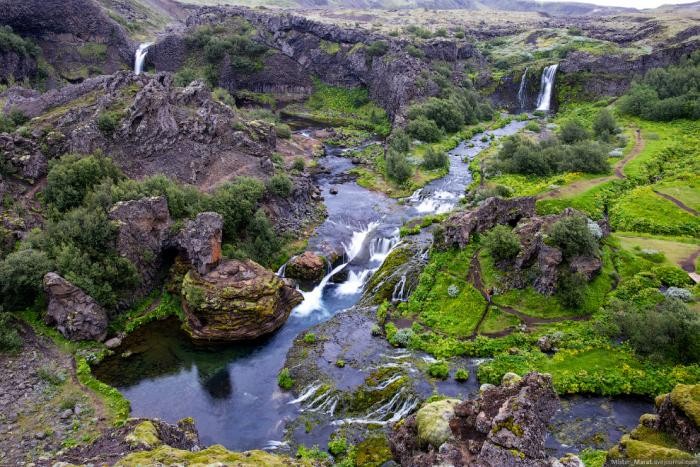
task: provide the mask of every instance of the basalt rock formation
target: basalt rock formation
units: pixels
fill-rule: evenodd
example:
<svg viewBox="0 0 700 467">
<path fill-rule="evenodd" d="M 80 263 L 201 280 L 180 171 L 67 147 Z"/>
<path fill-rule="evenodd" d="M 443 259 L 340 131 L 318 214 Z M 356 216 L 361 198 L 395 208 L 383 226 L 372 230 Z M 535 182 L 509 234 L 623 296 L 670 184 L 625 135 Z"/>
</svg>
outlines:
<svg viewBox="0 0 700 467">
<path fill-rule="evenodd" d="M 285 270 L 285 276 L 294 279 L 309 281 L 319 281 L 325 275 L 326 269 L 326 263 L 324 258 L 313 252 L 307 251 L 292 258 L 287 264 Z"/>
<path fill-rule="evenodd" d="M 197 215 L 195 219 L 187 222 L 185 226 L 175 239 L 175 243 L 192 266 L 199 274 L 205 274 L 212 270 L 221 260 L 221 245 L 223 226 L 223 219 L 220 214 L 213 212 L 205 212 Z"/>
<path fill-rule="evenodd" d="M 71 340 L 95 340 L 102 341 L 106 337 L 108 322 L 107 312 L 95 300 L 80 289 L 56 273 L 50 272 L 45 275 L 43 282 L 48 298 L 48 304 L 46 318 L 48 324 L 53 325 L 67 338 Z"/>
<path fill-rule="evenodd" d="M 256 263 L 252 261 L 227 260 L 222 262 L 214 269 L 206 274 L 190 271 L 183 280 L 182 288 L 183 304 L 186 315 L 185 331 L 195 340 L 204 341 L 232 341 L 251 340 L 272 332 L 279 328 L 287 319 L 293 307 L 300 303 L 303 297 L 292 285 Z"/>
<path fill-rule="evenodd" d="M 679 384 L 668 394 L 661 395 L 656 398 L 656 414 L 645 414 L 640 417 L 640 424 L 629 434 L 624 435 L 621 439 L 619 444 L 609 451 L 606 466 L 615 465 L 615 461 L 626 460 L 634 460 L 639 462 L 666 459 L 672 464 L 674 459 L 678 459 L 677 463 L 683 463 L 683 459 L 691 460 L 700 453 L 700 385 L 691 385 Z"/>
<path fill-rule="evenodd" d="M 535 216 L 535 198 L 529 197 L 507 199 L 492 197 L 483 202 L 480 206 L 473 210 L 454 213 L 444 222 L 444 244 L 448 246 L 457 246 L 462 249 L 468 244 L 471 237 L 474 233 L 482 233 L 500 224 L 509 224 L 514 226 L 522 218 Z"/>
<path fill-rule="evenodd" d="M 10 25 L 15 32 L 24 37 L 31 38 L 39 44 L 47 61 L 68 81 L 80 81 L 90 75 L 115 72 L 125 65 L 131 66 L 135 47 L 123 27 L 109 17 L 96 2 L 89 0 L 0 0 L 0 24 Z"/>
<path fill-rule="evenodd" d="M 403 465 L 420 466 L 434 466 L 441 465 L 498 467 L 517 466 L 552 466 L 561 461 L 549 457 L 545 452 L 544 446 L 548 422 L 558 408 L 559 402 L 552 385 L 551 376 L 535 373 L 531 373 L 522 378 L 516 377 L 504 382 L 501 386 L 487 387 L 475 398 L 454 405 L 446 403 L 422 416 L 420 412 L 432 406 L 428 404 L 418 412 L 397 424 L 389 437 L 390 445 L 395 460 Z M 430 414 L 439 419 L 449 418 L 449 434 L 438 429 L 428 430 L 426 426 L 443 426 L 432 420 Z M 441 434 L 427 437 L 425 433 Z"/>
</svg>

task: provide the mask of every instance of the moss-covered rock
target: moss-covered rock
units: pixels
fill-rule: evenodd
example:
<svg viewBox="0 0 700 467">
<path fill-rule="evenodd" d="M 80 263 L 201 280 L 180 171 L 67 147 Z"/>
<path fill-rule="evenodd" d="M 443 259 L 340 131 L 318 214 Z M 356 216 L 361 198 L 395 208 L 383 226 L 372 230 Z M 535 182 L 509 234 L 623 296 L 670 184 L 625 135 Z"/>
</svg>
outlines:
<svg viewBox="0 0 700 467">
<path fill-rule="evenodd" d="M 311 462 L 275 455 L 262 451 L 232 452 L 220 445 L 214 445 L 200 451 L 195 452 L 177 449 L 167 446 L 162 446 L 154 450 L 137 452 L 127 455 L 118 461 L 114 466 L 123 467 L 138 465 L 157 465 L 161 464 L 168 465 L 186 465 L 190 467 L 215 465 L 213 464 L 234 465 L 238 467 L 257 467 L 261 466 L 272 467 L 282 467 L 311 466 Z"/>
<path fill-rule="evenodd" d="M 162 443 L 158 435 L 157 429 L 153 422 L 149 420 L 146 420 L 136 425 L 132 432 L 126 436 L 125 440 L 129 443 L 132 448 L 152 449 L 161 444 Z"/>
<path fill-rule="evenodd" d="M 632 439 L 630 435 L 624 435 L 620 441 L 619 451 L 624 458 L 641 460 L 639 459 L 693 459 L 692 454 L 680 450 L 662 446 L 648 442 Z"/>
<path fill-rule="evenodd" d="M 700 427 L 700 384 L 696 385 L 692 385 L 678 384 L 670 394 L 672 404 L 679 409 L 690 419 L 695 423 L 696 427 Z"/>
<path fill-rule="evenodd" d="M 416 424 L 418 431 L 418 439 L 421 444 L 429 444 L 437 448 L 452 436 L 452 432 L 449 425 L 449 420 L 454 416 L 454 407 L 462 401 L 455 399 L 445 399 L 427 404 L 418 411 L 416 417 Z"/>
<path fill-rule="evenodd" d="M 250 340 L 275 331 L 286 321 L 293 307 L 302 301 L 302 295 L 290 284 L 265 268 L 250 260 L 243 261 L 229 260 L 221 263 L 213 270 L 203 275 L 195 271 L 187 272 L 182 283 L 183 308 L 186 314 L 185 330 L 194 340 L 219 341 L 229 341 Z"/>
<path fill-rule="evenodd" d="M 285 276 L 287 277 L 304 281 L 320 281 L 326 273 L 326 262 L 323 257 L 315 253 L 308 251 L 292 258 L 287 264 L 285 270 Z"/>
</svg>

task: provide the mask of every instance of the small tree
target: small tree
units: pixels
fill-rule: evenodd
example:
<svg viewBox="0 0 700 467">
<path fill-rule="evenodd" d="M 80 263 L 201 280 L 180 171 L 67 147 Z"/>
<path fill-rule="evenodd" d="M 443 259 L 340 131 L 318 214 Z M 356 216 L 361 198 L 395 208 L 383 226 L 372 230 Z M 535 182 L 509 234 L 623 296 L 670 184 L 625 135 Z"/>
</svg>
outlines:
<svg viewBox="0 0 700 467">
<path fill-rule="evenodd" d="M 519 238 L 510 228 L 504 225 L 497 225 L 484 235 L 484 247 L 488 250 L 496 262 L 514 259 L 520 251 L 521 247 Z"/>
<path fill-rule="evenodd" d="M 405 155 L 389 148 L 386 154 L 386 168 L 388 177 L 399 183 L 403 183 L 411 177 L 412 173 L 412 168 Z"/>
<path fill-rule="evenodd" d="M 570 144 L 588 139 L 589 135 L 587 130 L 578 121 L 574 120 L 568 120 L 563 123 L 560 129 L 559 136 L 562 141 L 567 144 Z"/>
<path fill-rule="evenodd" d="M 406 153 L 410 150 L 410 138 L 404 130 L 399 129 L 395 130 L 389 139 L 389 147 L 397 152 Z"/>
<path fill-rule="evenodd" d="M 444 168 L 448 168 L 450 163 L 448 155 L 444 152 L 435 150 L 431 147 L 428 147 L 424 156 L 423 166 L 427 169 L 431 170 L 435 169 Z"/>
<path fill-rule="evenodd" d="M 597 253 L 597 242 L 595 238 L 588 227 L 588 223 L 586 217 L 575 215 L 577 216 L 566 216 L 561 219 L 552 225 L 549 234 L 552 243 L 559 247 L 566 258 L 570 258 L 580 255 L 593 255 Z"/>
<path fill-rule="evenodd" d="M 267 187 L 268 191 L 276 196 L 285 197 L 289 196 L 293 187 L 293 184 L 290 178 L 286 174 L 280 173 L 273 176 L 268 180 Z"/>
<path fill-rule="evenodd" d="M 30 305 L 37 297 L 41 293 L 43 276 L 54 268 L 53 263 L 45 253 L 34 249 L 26 249 L 10 253 L 0 264 L 0 295 L 2 299 L 2 304 L 8 309 L 16 309 Z"/>
<path fill-rule="evenodd" d="M 617 133 L 617 123 L 611 112 L 607 109 L 603 107 L 597 115 L 593 124 L 593 129 L 596 137 L 604 141 L 608 141 L 613 134 Z"/>
<path fill-rule="evenodd" d="M 411 120 L 407 126 L 407 130 L 409 134 L 418 139 L 425 142 L 436 142 L 442 137 L 443 133 L 436 123 L 436 122 L 423 116 L 419 116 L 416 118 Z"/>
</svg>

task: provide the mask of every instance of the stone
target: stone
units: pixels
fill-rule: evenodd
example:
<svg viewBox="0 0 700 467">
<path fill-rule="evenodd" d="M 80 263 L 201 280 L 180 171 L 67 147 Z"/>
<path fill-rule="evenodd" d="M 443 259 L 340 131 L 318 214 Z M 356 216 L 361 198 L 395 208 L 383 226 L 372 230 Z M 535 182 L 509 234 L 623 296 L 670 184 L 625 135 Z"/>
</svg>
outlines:
<svg viewBox="0 0 700 467">
<path fill-rule="evenodd" d="M 323 257 L 313 252 L 307 251 L 292 258 L 287 264 L 285 268 L 285 277 L 307 281 L 320 281 L 326 273 L 326 263 Z"/>
<path fill-rule="evenodd" d="M 682 448 L 689 451 L 697 451 L 700 447 L 700 384 L 692 385 L 678 384 L 670 394 L 665 396 L 658 405 L 658 427 L 663 431 L 673 434 Z"/>
<path fill-rule="evenodd" d="M 434 402 L 425 405 L 419 409 L 416 415 L 416 424 L 418 432 L 418 441 L 423 445 L 429 444 L 436 448 L 438 448 L 453 435 L 448 422 L 454 415 L 454 406 L 461 402 L 459 399 L 446 399 Z"/>
<path fill-rule="evenodd" d="M 194 340 L 207 341 L 232 341 L 251 340 L 275 331 L 286 321 L 293 307 L 300 303 L 304 298 L 291 284 L 251 260 L 228 260 L 220 263 L 215 269 L 203 275 L 193 270 L 185 275 L 182 285 L 183 306 L 186 316 L 184 329 Z"/>
<path fill-rule="evenodd" d="M 540 294 L 551 295 L 556 291 L 559 276 L 558 267 L 561 263 L 563 258 L 561 250 L 557 248 L 546 245 L 542 245 L 539 249 L 537 260 L 537 269 L 539 273 L 533 284 L 534 287 Z"/>
<path fill-rule="evenodd" d="M 53 325 L 67 338 L 71 340 L 93 340 L 102 341 L 107 335 L 108 318 L 106 310 L 82 290 L 69 282 L 59 275 L 53 272 L 49 272 L 44 277 L 43 282 L 48 298 L 48 304 L 46 318 L 47 324 Z"/>
<path fill-rule="evenodd" d="M 222 259 L 221 246 L 223 227 L 223 219 L 220 214 L 213 212 L 205 212 L 198 214 L 194 220 L 189 221 L 177 236 L 175 242 L 185 257 L 199 274 L 206 274 L 216 267 Z"/>
<path fill-rule="evenodd" d="M 122 339 L 119 337 L 114 337 L 109 339 L 104 343 L 106 348 L 113 350 L 119 347 L 122 343 Z"/>
<path fill-rule="evenodd" d="M 70 418 L 73 414 L 73 410 L 71 409 L 66 409 L 60 414 L 60 418 L 63 420 Z"/>
<path fill-rule="evenodd" d="M 333 195 L 337 195 L 338 193 L 338 188 L 334 186 L 329 189 L 329 193 Z"/>
<path fill-rule="evenodd" d="M 514 386 L 518 384 L 522 381 L 522 378 L 518 375 L 514 373 L 510 372 L 508 372 L 502 377 L 502 381 L 501 383 L 502 385 L 507 387 Z"/>
<path fill-rule="evenodd" d="M 465 247 L 474 233 L 482 233 L 489 230 L 499 224 L 509 224 L 514 225 L 522 218 L 535 216 L 535 197 L 529 197 L 506 199 L 492 197 L 484 201 L 480 206 L 473 210 L 454 213 L 444 222 L 444 244 L 450 246 Z"/>
<path fill-rule="evenodd" d="M 570 259 L 570 268 L 571 272 L 581 274 L 589 281 L 595 277 L 602 269 L 602 261 L 599 257 L 580 256 Z"/>
</svg>

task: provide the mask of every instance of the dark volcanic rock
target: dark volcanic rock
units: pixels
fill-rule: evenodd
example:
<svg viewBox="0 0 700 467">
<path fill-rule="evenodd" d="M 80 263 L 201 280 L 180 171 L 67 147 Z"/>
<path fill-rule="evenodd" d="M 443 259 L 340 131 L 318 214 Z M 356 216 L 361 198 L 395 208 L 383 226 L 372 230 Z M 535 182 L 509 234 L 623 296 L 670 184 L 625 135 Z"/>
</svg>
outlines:
<svg viewBox="0 0 700 467">
<path fill-rule="evenodd" d="M 10 50 L 11 51 L 0 51 L 0 82 L 6 82 L 22 81 L 25 79 L 31 79 L 35 77 L 38 71 L 37 62 L 35 58 L 29 55 Z"/>
<path fill-rule="evenodd" d="M 222 258 L 221 251 L 221 246 L 223 226 L 223 220 L 220 214 L 213 212 L 205 212 L 197 215 L 195 219 L 187 222 L 185 226 L 175 239 L 177 246 L 182 250 L 185 257 L 199 274 L 205 274 L 209 272 L 218 265 Z"/>
<path fill-rule="evenodd" d="M 0 136 L 0 155 L 11 167 L 13 173 L 33 182 L 47 174 L 47 162 L 45 157 L 39 150 L 35 142 L 16 134 L 10 134 L 2 133 Z"/>
<path fill-rule="evenodd" d="M 141 277 L 141 284 L 125 305 L 129 305 L 149 292 L 159 277 L 164 266 L 163 251 L 170 239 L 171 220 L 166 199 L 162 197 L 152 197 L 136 200 L 116 203 L 109 213 L 109 218 L 117 223 L 118 229 L 116 247 L 120 255 L 130 260 L 136 267 Z"/>
<path fill-rule="evenodd" d="M 493 197 L 486 200 L 480 206 L 473 210 L 453 214 L 445 221 L 444 240 L 445 244 L 450 246 L 454 245 L 462 248 L 467 245 L 472 234 L 485 232 L 499 224 L 509 224 L 514 225 L 522 218 L 535 216 L 535 197 L 529 197 L 506 199 Z"/>
<path fill-rule="evenodd" d="M 219 264 L 215 269 L 203 275 L 191 270 L 184 278 L 182 287 L 183 305 L 187 318 L 184 328 L 193 339 L 204 341 L 230 341 L 251 340 L 272 332 L 279 328 L 287 319 L 293 307 L 302 301 L 302 295 L 287 282 L 251 260 L 242 261 L 228 260 Z"/>
<path fill-rule="evenodd" d="M 681 448 L 696 453 L 700 448 L 700 385 L 677 385 L 671 393 L 663 396 L 657 401 L 658 421 L 658 429 L 672 434 L 677 441 Z"/>
<path fill-rule="evenodd" d="M 71 340 L 104 340 L 107 332 L 108 320 L 106 311 L 91 297 L 56 273 L 51 272 L 44 275 L 44 289 L 48 296 L 48 305 L 46 318 L 47 324 L 54 325 L 67 338 Z"/>
<path fill-rule="evenodd" d="M 390 435 L 390 445 L 395 459 L 403 465 L 420 466 L 446 465 L 463 466 L 514 466 L 518 465 L 539 466 L 555 465 L 557 461 L 547 456 L 544 449 L 544 443 L 547 432 L 547 423 L 557 410 L 559 402 L 552 386 L 551 376 L 531 372 L 522 379 L 517 378 L 498 387 L 487 388 L 476 398 L 462 402 L 454 407 L 454 414 L 449 423 L 452 435 L 439 449 L 429 445 L 421 445 L 418 441 L 418 428 L 415 414 L 399 424 Z"/>
</svg>

